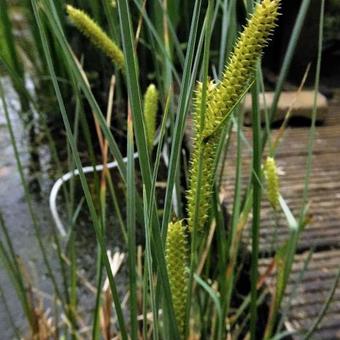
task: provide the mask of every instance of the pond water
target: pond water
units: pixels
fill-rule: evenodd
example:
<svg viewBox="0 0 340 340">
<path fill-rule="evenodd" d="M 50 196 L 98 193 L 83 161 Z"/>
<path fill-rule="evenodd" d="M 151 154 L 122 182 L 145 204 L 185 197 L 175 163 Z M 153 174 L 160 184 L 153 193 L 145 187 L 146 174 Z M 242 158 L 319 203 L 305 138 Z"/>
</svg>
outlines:
<svg viewBox="0 0 340 340">
<path fill-rule="evenodd" d="M 30 274 L 34 286 L 42 292 L 49 294 L 53 291 L 47 273 L 42 259 L 42 255 L 37 243 L 31 218 L 26 201 L 18 170 L 2 104 L 0 100 L 0 210 L 7 226 L 17 254 L 21 258 Z M 55 179 L 55 168 L 51 159 L 49 149 L 46 144 L 40 143 L 39 147 L 30 145 L 27 127 L 20 116 L 20 106 L 18 98 L 8 78 L 2 76 L 1 80 L 5 92 L 8 109 L 26 179 L 29 185 L 33 208 L 42 236 L 43 242 L 48 252 L 48 256 L 52 269 L 55 273 L 59 273 L 59 264 L 57 263 L 52 232 L 54 227 L 48 205 L 48 199 L 50 191 Z M 90 282 L 94 283 L 96 274 L 96 243 L 94 233 L 84 205 L 81 215 L 76 224 L 76 246 L 78 271 L 82 273 Z M 0 263 L 0 286 L 16 325 L 20 330 L 25 329 L 24 316 L 12 285 L 5 270 Z M 0 299 L 0 339 L 11 339 L 14 335 L 6 308 Z M 79 302 L 82 314 L 85 318 L 90 317 L 90 312 L 93 307 L 94 295 L 80 285 L 79 290 Z M 108 242 L 111 250 L 121 246 L 121 239 L 117 220 L 112 216 L 108 216 L 109 235 Z M 126 268 L 122 267 L 117 280 L 117 284 L 123 297 L 126 283 Z M 76 181 L 76 185 L 79 201 L 82 194 L 80 186 Z M 59 197 L 59 210 L 64 212 L 62 198 Z M 45 308 L 51 307 L 49 299 L 44 299 Z M 0 234 L 2 240 L 4 235 Z"/>
<path fill-rule="evenodd" d="M 31 218 L 25 198 L 23 187 L 20 178 L 3 108 L 0 101 L 0 209 L 4 219 L 17 254 L 22 260 L 30 275 L 32 280 L 42 291 L 49 292 L 51 288 L 43 265 L 42 256 L 36 240 Z M 46 172 L 50 162 L 49 151 L 44 145 L 33 151 L 20 115 L 20 104 L 8 78 L 2 77 L 0 80 L 4 89 L 11 122 L 20 156 L 31 193 L 33 209 L 36 215 L 44 243 L 48 245 L 52 243 L 51 232 L 51 223 L 46 199 L 51 182 Z M 0 271 L 0 281 L 1 289 L 17 326 L 22 329 L 24 325 L 22 311 L 14 290 L 2 265 Z M 2 300 L 0 306 L 0 339 L 8 339 L 13 337 L 13 330 L 10 326 L 8 314 Z M 57 269 L 50 252 L 49 256 L 52 268 Z M 32 158 L 32 150 L 34 154 L 34 164 Z M 53 247 L 47 247 L 48 253 Z M 35 164 L 38 157 L 40 164 Z"/>
</svg>

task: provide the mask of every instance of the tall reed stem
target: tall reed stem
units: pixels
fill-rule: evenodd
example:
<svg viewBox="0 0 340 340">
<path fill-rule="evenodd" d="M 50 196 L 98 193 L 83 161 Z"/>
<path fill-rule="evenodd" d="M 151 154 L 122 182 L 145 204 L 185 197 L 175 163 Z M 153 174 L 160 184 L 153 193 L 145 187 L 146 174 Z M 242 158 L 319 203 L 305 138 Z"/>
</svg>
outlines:
<svg viewBox="0 0 340 340">
<path fill-rule="evenodd" d="M 257 292 L 258 270 L 259 239 L 260 218 L 261 212 L 261 196 L 262 192 L 261 173 L 261 117 L 258 104 L 258 95 L 259 91 L 258 86 L 258 82 L 256 81 L 252 91 L 253 112 L 252 113 L 253 119 L 252 123 L 253 131 L 253 160 L 252 173 L 254 186 L 253 195 L 253 211 L 252 234 L 252 243 L 251 266 L 251 314 L 250 325 L 251 339 L 256 340 L 257 306 Z"/>
</svg>

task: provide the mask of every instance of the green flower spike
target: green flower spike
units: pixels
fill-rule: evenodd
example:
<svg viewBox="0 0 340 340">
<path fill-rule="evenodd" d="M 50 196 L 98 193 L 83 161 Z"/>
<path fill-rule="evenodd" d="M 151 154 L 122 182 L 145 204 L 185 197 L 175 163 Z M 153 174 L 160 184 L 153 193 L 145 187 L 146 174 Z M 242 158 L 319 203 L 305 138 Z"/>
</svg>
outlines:
<svg viewBox="0 0 340 340">
<path fill-rule="evenodd" d="M 67 5 L 66 8 L 67 13 L 72 23 L 76 26 L 78 30 L 88 37 L 92 44 L 103 51 L 113 62 L 119 69 L 124 70 L 125 65 L 124 62 L 124 56 L 122 51 L 108 36 L 84 11 L 77 9 L 70 5 Z"/>
<path fill-rule="evenodd" d="M 146 126 L 147 137 L 149 149 L 151 151 L 153 146 L 154 136 L 155 138 L 156 121 L 156 117 L 158 105 L 158 101 L 159 95 L 157 90 L 154 84 L 150 84 L 148 87 L 144 96 L 144 115 Z"/>
<path fill-rule="evenodd" d="M 213 185 L 214 173 L 213 165 L 215 161 L 217 145 L 221 136 L 221 127 L 225 125 L 232 109 L 246 89 L 254 75 L 256 64 L 273 31 L 278 14 L 280 0 L 264 0 L 255 6 L 254 12 L 251 16 L 243 32 L 241 33 L 233 52 L 227 64 L 220 83 L 214 85 L 210 83 L 207 90 L 205 115 L 204 120 L 204 125 L 201 130 L 200 126 L 201 116 L 201 94 L 202 84 L 196 94 L 193 117 L 194 125 L 194 131 L 193 152 L 191 162 L 189 190 L 188 193 L 188 220 L 190 232 L 193 228 L 193 219 L 196 209 L 195 204 L 198 170 L 200 162 L 202 167 L 201 185 L 199 207 L 199 222 L 198 229 L 201 230 L 206 222 L 209 210 L 211 194 Z"/>
<path fill-rule="evenodd" d="M 213 169 L 214 159 L 218 142 L 219 134 L 217 134 L 210 139 L 207 143 L 202 143 L 202 135 L 200 132 L 200 126 L 202 91 L 203 83 L 198 83 L 194 98 L 193 130 L 193 145 L 190 169 L 189 189 L 187 193 L 188 205 L 188 216 L 189 214 L 188 222 L 190 233 L 193 229 L 193 220 L 195 212 L 196 201 L 196 194 L 199 166 L 200 155 L 202 154 L 202 172 L 200 190 L 200 199 L 198 213 L 198 220 L 199 222 L 198 229 L 202 230 L 203 226 L 206 221 L 209 208 L 209 201 L 212 193 Z M 210 98 L 215 86 L 212 82 L 209 82 L 207 89 L 206 101 Z"/>
<path fill-rule="evenodd" d="M 277 209 L 279 205 L 279 179 L 277 173 L 277 169 L 275 160 L 271 157 L 267 157 L 267 158 L 264 165 L 264 172 L 267 184 L 267 196 L 269 201 L 271 205 L 274 210 L 278 210 Z"/>
<path fill-rule="evenodd" d="M 185 233 L 185 229 L 182 224 L 182 221 L 173 222 L 169 223 L 166 244 L 166 257 L 168 274 L 173 302 L 175 315 L 179 332 L 182 336 L 182 338 L 184 337 L 185 303 L 187 294 L 188 276 L 186 271 L 187 255 L 187 242 Z"/>
</svg>

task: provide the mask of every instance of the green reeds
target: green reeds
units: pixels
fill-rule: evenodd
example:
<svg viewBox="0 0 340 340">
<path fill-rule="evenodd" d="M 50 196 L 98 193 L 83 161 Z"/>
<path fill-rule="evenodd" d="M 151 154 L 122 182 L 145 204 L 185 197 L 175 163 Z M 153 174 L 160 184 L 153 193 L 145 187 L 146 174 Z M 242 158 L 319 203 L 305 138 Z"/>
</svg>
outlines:
<svg viewBox="0 0 340 340">
<path fill-rule="evenodd" d="M 29 102 L 28 98 L 26 94 L 26 89 L 22 89 L 17 80 L 24 86 L 25 82 L 24 67 L 18 55 L 17 48 L 15 43 L 16 39 L 13 32 L 13 27 L 10 15 L 9 7 L 6 1 L 1 1 L 0 6 L 0 66 L 3 62 L 5 65 L 11 72 L 9 73 L 12 79 L 13 85 L 17 92 L 21 103 L 21 108 L 24 114 L 29 110 Z"/>
<path fill-rule="evenodd" d="M 263 81 L 258 60 L 274 28 L 280 0 L 266 0 L 256 5 L 230 56 L 237 26 L 235 0 L 209 1 L 208 11 L 203 14 L 203 2 L 198 0 L 193 3 L 193 12 L 185 15 L 192 20 L 188 37 L 176 33 L 182 26 L 180 10 L 191 6 L 176 1 L 170 2 L 158 0 L 146 9 L 142 1 L 119 0 L 116 7 L 111 7 L 111 1 L 105 0 L 105 16 L 101 16 L 98 6 L 91 3 L 89 15 L 68 5 L 69 20 L 81 31 L 124 72 L 125 82 L 121 82 L 115 96 L 122 105 L 112 105 L 114 114 L 118 113 L 123 117 L 122 126 L 127 126 L 127 133 L 107 124 L 100 104 L 105 96 L 102 92 L 98 101 L 91 78 L 73 53 L 65 34 L 64 1 L 32 0 L 36 28 L 35 37 L 39 37 L 49 79 L 55 91 L 71 154 L 70 168 L 76 167 L 80 174 L 80 180 L 98 244 L 96 255 L 98 275 L 96 301 L 91 322 L 93 326 L 92 338 L 99 338 L 101 312 L 103 302 L 110 304 L 110 293 L 115 307 L 110 330 L 110 320 L 105 319 L 107 334 L 135 340 L 143 333 L 144 338 L 185 339 L 188 334 L 193 337 L 220 339 L 237 336 L 244 330 L 254 338 L 256 333 L 257 307 L 264 295 L 258 294 L 258 254 L 262 188 L 261 165 L 267 135 L 261 138 L 262 133 L 257 97 Z M 291 231 L 290 239 L 285 248 L 276 249 L 276 263 L 282 272 L 277 278 L 277 295 L 267 326 L 268 338 L 275 333 L 275 320 L 281 304 L 299 234 L 299 224 L 278 192 L 273 162 L 268 158 L 264 171 L 271 192 L 269 201 L 276 210 L 282 208 Z M 106 184 L 102 184 L 99 197 L 96 191 L 90 191 L 91 180 L 82 171 L 81 155 L 92 152 L 91 163 L 95 160 L 91 131 L 87 125 L 87 107 L 95 118 L 99 144 L 107 145 L 109 152 L 102 152 L 105 164 L 111 157 L 118 162 L 119 177 L 114 182 L 108 174 L 102 177 L 109 184 L 115 209 L 105 200 Z M 225 139 L 227 132 L 237 123 L 238 146 L 233 215 L 230 230 L 221 208 L 215 183 L 220 155 L 226 156 L 229 146 Z M 238 102 L 252 85 L 254 102 L 253 143 L 251 149 L 253 157 L 252 178 L 243 197 L 241 188 L 243 135 L 242 122 Z M 242 267 L 238 256 L 242 240 L 242 233 L 253 208 L 251 291 L 235 309 L 231 319 L 231 307 L 234 302 L 235 282 Z M 123 247 L 127 254 L 129 274 L 121 288 L 112 271 L 106 251 L 114 246 L 105 239 L 104 231 L 112 232 L 108 217 L 114 209 L 117 215 L 126 241 Z M 64 332 L 78 338 L 77 310 L 76 251 L 69 249 L 72 259 L 70 278 L 65 270 L 64 291 L 59 289 L 58 297 L 72 327 Z M 192 96 L 194 141 L 189 176 L 186 172 L 186 162 L 182 142 Z M 310 0 L 304 0 L 287 54 L 276 94 L 277 99 Z M 215 68 L 210 40 L 220 16 L 223 18 L 217 67 L 219 78 L 209 79 L 210 65 Z M 75 181 L 71 188 L 70 221 L 68 225 L 73 234 L 67 246 L 75 247 L 76 234 L 73 226 L 82 204 L 76 205 L 73 196 Z M 155 118 L 159 103 L 162 119 L 156 152 L 151 153 L 155 135 Z M 71 96 L 76 102 L 76 117 L 73 129 L 65 104 Z M 189 187 L 187 216 L 183 208 L 180 173 L 184 173 L 183 180 Z M 136 252 L 136 234 L 142 225 L 144 251 Z M 103 275 L 108 275 L 111 292 L 103 298 L 101 291 Z M 122 43 L 122 51 L 90 17 L 103 26 L 108 22 L 110 36 Z M 59 65 L 53 51 L 57 51 L 62 60 L 64 78 L 60 79 L 57 70 Z M 124 313 L 123 294 L 129 296 L 129 317 Z M 166 167 L 166 185 L 160 168 L 162 156 Z M 164 207 L 159 200 L 159 187 L 164 187 Z M 116 185 L 124 191 L 122 198 L 115 197 Z M 150 80 L 155 84 L 148 87 L 143 102 L 141 88 L 146 88 Z M 92 65 L 99 75 L 105 73 L 101 65 Z M 78 142 L 83 133 L 87 141 L 85 149 Z M 286 265 L 282 260 L 286 249 L 290 259 Z M 4 257 L 15 257 L 5 247 Z M 60 88 L 63 81 L 68 92 L 63 93 Z M 23 308 L 29 311 L 29 302 L 23 301 Z M 13 272 L 14 260 L 6 262 Z M 193 90 L 198 73 L 201 81 Z M 123 158 L 123 149 L 127 149 L 126 163 Z M 117 134 L 125 141 L 118 145 Z M 138 153 L 138 162 L 134 157 L 135 147 Z M 174 214 L 177 222 L 168 222 Z M 122 207 L 126 208 L 126 222 Z M 132 27 L 137 22 L 137 33 Z M 187 254 L 191 245 L 191 258 Z M 249 11 L 253 2 L 248 1 Z M 78 132 L 78 120 L 82 124 Z M 59 252 L 64 252 L 60 243 Z"/>
<path fill-rule="evenodd" d="M 79 154 L 75 142 L 73 134 L 66 112 L 65 106 L 52 62 L 50 51 L 46 43 L 46 33 L 42 25 L 39 9 L 37 7 L 33 2 L 34 13 L 39 27 L 43 46 L 46 59 L 52 79 L 53 84 L 57 97 L 61 113 L 65 126 L 74 161 L 78 169 L 85 197 L 89 208 L 97 240 L 99 244 L 104 264 L 109 281 L 113 300 L 115 304 L 118 321 L 120 328 L 121 336 L 123 339 L 127 339 L 127 333 L 119 299 L 116 284 L 112 272 L 106 250 L 104 236 L 101 231 L 100 223 L 89 188 L 88 183 L 83 172 Z"/>
<path fill-rule="evenodd" d="M 3 60 L 13 69 L 21 79 L 23 76 L 23 66 L 18 58 L 17 49 L 15 45 L 15 39 L 13 33 L 13 29 L 11 20 L 9 16 L 9 8 L 6 1 L 1 1 L 0 6 L 0 42 L 1 46 L 0 55 Z"/>
</svg>

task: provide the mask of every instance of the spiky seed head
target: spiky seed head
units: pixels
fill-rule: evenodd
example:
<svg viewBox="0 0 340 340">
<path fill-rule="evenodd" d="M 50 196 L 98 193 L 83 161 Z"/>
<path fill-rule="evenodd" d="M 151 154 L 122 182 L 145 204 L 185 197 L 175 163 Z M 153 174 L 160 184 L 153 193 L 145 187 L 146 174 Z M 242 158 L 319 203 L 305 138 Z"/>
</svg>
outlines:
<svg viewBox="0 0 340 340">
<path fill-rule="evenodd" d="M 76 27 L 79 31 L 83 33 L 91 42 L 95 46 L 103 51 L 113 62 L 117 67 L 123 71 L 125 66 L 124 61 L 124 55 L 122 51 L 115 42 L 111 40 L 105 32 L 101 29 L 99 25 L 92 20 L 85 12 L 74 7 L 70 5 L 66 5 L 66 11 L 71 21 Z"/>
<path fill-rule="evenodd" d="M 182 223 L 182 221 L 178 221 L 169 223 L 166 244 L 166 256 L 167 268 L 175 315 L 179 331 L 184 339 L 184 328 L 185 310 L 187 293 L 188 275 L 186 270 L 188 249 L 185 228 Z"/>
<path fill-rule="evenodd" d="M 279 181 L 275 159 L 271 157 L 267 157 L 267 158 L 264 165 L 264 172 L 266 180 L 267 194 L 268 199 L 273 209 L 276 210 L 279 206 Z"/>
<path fill-rule="evenodd" d="M 233 52 L 227 63 L 220 83 L 216 86 L 216 90 L 213 92 L 211 100 L 208 101 L 208 107 L 206 115 L 211 122 L 205 131 L 205 135 L 209 135 L 220 123 L 226 116 L 242 94 L 249 83 L 249 81 L 253 76 L 255 67 L 257 62 L 269 40 L 276 25 L 280 0 L 265 0 L 257 4 L 244 30 L 239 37 Z"/>
<path fill-rule="evenodd" d="M 201 117 L 202 87 L 203 89 L 202 83 L 198 83 L 195 93 L 194 98 L 193 125 L 193 151 L 190 164 L 189 177 L 189 189 L 187 193 L 188 207 L 188 224 L 190 232 L 192 232 L 194 227 L 194 219 L 196 203 L 198 172 L 198 163 L 201 156 L 204 161 L 202 163 L 202 173 L 200 185 L 200 193 L 197 230 L 202 231 L 208 216 L 209 210 L 209 206 L 212 188 L 211 185 L 213 174 L 213 166 L 215 150 L 217 146 L 216 140 L 220 137 L 218 134 L 206 143 L 202 143 L 202 133 L 200 130 Z M 214 82 L 208 82 L 207 87 L 206 102 L 208 102 L 215 87 Z M 210 124 L 209 119 L 205 119 L 205 126 Z"/>
<path fill-rule="evenodd" d="M 156 118 L 158 105 L 158 101 L 159 95 L 155 85 L 151 83 L 148 87 L 144 96 L 144 116 L 145 120 L 147 137 L 149 149 L 150 151 L 152 150 L 156 127 Z"/>
<path fill-rule="evenodd" d="M 217 147 L 221 134 L 221 123 L 226 122 L 231 109 L 237 102 L 239 98 L 245 90 L 250 80 L 253 76 L 256 64 L 273 31 L 278 15 L 280 0 L 263 0 L 262 3 L 257 4 L 253 13 L 249 19 L 244 31 L 241 33 L 233 52 L 227 64 L 221 80 L 219 84 L 209 83 L 207 87 L 206 106 L 204 120 L 204 125 L 201 131 L 201 118 L 202 84 L 198 85 L 194 100 L 193 125 L 194 129 L 193 144 L 193 149 L 190 167 L 190 174 L 189 189 L 187 194 L 188 204 L 188 218 L 189 230 L 193 231 L 193 219 L 197 210 L 198 212 L 198 229 L 202 229 L 207 219 L 209 211 L 214 175 L 214 166 L 216 158 Z M 201 164 L 202 172 L 198 208 L 196 205 L 197 186 L 199 171 L 199 164 Z"/>
</svg>

